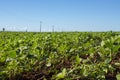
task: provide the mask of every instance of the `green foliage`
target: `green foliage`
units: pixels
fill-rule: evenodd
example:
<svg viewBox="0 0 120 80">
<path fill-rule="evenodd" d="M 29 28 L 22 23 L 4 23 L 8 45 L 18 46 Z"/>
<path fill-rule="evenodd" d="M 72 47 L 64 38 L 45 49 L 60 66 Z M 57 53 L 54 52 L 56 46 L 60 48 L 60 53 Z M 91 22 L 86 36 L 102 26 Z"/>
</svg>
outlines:
<svg viewBox="0 0 120 80">
<path fill-rule="evenodd" d="M 61 73 L 60 73 L 56 75 L 56 79 L 61 79 L 65 78 L 66 73 L 66 69 L 64 68 Z"/>
<path fill-rule="evenodd" d="M 120 80 L 120 74 L 117 74 L 116 76 L 117 80 Z"/>
<path fill-rule="evenodd" d="M 68 80 L 105 80 L 109 78 L 106 78 L 110 75 L 118 80 L 120 80 L 120 57 L 119 59 L 120 53 L 120 32 L 63 32 L 45 33 L 40 33 L 26 32 L 28 33 L 20 32 L 1 32 L 0 35 L 0 80 L 23 80 L 21 79 L 27 80 L 31 79 L 35 80 L 39 79 L 44 80 L 51 80 L 49 79 L 58 80 L 63 80 L 61 79 Z"/>
</svg>

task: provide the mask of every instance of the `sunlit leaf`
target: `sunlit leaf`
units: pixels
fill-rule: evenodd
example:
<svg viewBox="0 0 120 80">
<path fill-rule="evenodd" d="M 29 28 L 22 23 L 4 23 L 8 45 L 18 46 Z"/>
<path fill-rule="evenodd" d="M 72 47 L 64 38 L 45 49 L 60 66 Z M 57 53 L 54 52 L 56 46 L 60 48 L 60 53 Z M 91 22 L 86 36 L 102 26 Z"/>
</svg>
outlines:
<svg viewBox="0 0 120 80">
<path fill-rule="evenodd" d="M 66 69 L 64 68 L 61 73 L 57 74 L 56 78 L 59 79 L 63 79 L 65 77 L 66 73 Z"/>
<path fill-rule="evenodd" d="M 116 76 L 117 80 L 120 80 L 120 74 L 117 74 Z"/>
</svg>

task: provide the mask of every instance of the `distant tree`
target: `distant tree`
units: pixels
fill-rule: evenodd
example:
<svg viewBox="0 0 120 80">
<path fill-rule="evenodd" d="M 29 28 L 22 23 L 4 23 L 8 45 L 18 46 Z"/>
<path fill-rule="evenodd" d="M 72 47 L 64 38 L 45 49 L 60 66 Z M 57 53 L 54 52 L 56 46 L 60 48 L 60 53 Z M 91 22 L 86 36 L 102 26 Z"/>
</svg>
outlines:
<svg viewBox="0 0 120 80">
<path fill-rule="evenodd" d="M 5 30 L 5 28 L 3 28 L 3 33 Z"/>
</svg>

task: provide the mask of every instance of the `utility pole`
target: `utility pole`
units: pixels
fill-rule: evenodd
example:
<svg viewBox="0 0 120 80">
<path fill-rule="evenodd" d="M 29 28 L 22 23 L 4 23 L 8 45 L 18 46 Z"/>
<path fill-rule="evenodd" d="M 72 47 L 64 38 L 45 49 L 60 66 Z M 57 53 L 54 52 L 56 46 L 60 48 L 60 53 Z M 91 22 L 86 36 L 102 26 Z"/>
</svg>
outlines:
<svg viewBox="0 0 120 80">
<path fill-rule="evenodd" d="M 52 32 L 54 32 L 54 24 L 52 27 Z"/>
<path fill-rule="evenodd" d="M 41 20 L 40 23 L 40 31 L 41 33 L 42 22 Z"/>
<path fill-rule="evenodd" d="M 26 33 L 28 28 L 29 27 L 26 27 Z"/>
</svg>

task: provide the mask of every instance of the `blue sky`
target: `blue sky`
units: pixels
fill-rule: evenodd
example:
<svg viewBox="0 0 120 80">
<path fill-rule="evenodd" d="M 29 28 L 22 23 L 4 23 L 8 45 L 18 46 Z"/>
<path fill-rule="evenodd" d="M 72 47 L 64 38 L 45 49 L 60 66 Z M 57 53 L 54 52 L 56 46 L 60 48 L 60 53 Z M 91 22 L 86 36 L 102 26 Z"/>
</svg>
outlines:
<svg viewBox="0 0 120 80">
<path fill-rule="evenodd" d="M 55 31 L 108 31 L 112 30 L 115 31 L 119 31 L 120 29 L 120 0 L 0 0 L 0 29 L 1 31 L 4 26 L 6 29 L 7 30 L 23 31 L 27 29 L 29 30 L 27 31 L 39 31 L 40 20 L 41 22 L 42 20 L 42 31 L 52 31 L 52 27 L 54 24 Z"/>
</svg>

